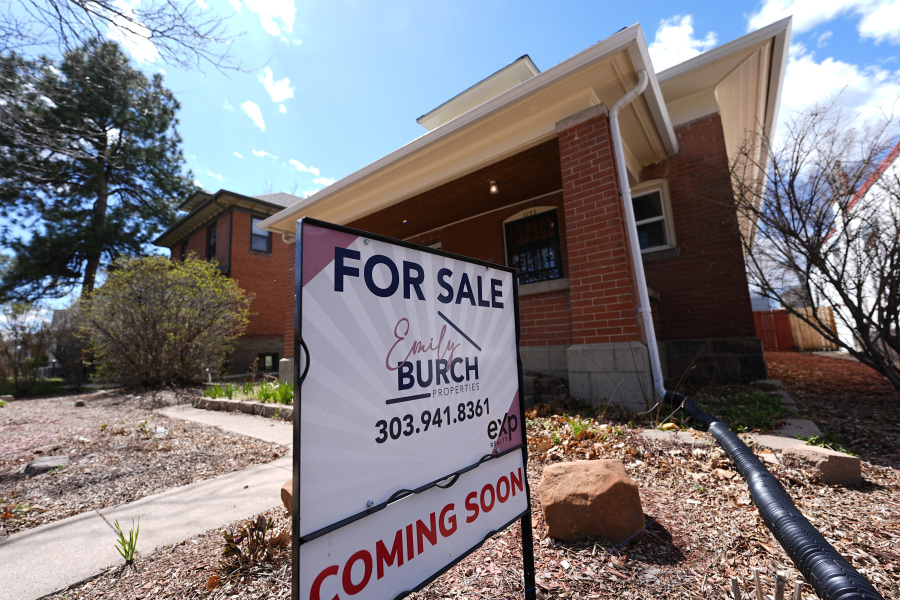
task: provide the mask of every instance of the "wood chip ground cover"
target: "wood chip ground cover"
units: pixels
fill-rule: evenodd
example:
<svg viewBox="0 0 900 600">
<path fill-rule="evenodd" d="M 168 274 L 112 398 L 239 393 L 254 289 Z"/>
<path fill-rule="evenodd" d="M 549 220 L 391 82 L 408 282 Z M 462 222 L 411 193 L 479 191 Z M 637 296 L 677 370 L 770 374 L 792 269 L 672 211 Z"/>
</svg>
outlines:
<svg viewBox="0 0 900 600">
<path fill-rule="evenodd" d="M 145 397 L 113 393 L 96 393 L 79 396 L 13 401 L 0 410 L 0 540 L 13 533 L 81 513 L 122 504 L 168 489 L 206 479 L 276 459 L 287 453 L 284 447 L 184 421 L 167 418 L 151 409 L 157 405 L 179 401 L 171 394 Z M 67 468 L 35 475 L 25 475 L 24 468 L 33 459 L 47 456 L 69 456 L 70 462 Z M 84 401 L 84 407 L 73 406 L 77 398 Z"/>
<path fill-rule="evenodd" d="M 762 521 L 741 478 L 730 461 L 706 433 L 698 433 L 699 440 L 688 444 L 647 440 L 621 420 L 596 420 L 563 407 L 543 408 L 530 415 L 528 427 L 536 568 L 539 598 L 731 598 L 731 578 L 740 581 L 744 599 L 756 598 L 752 591 L 753 569 L 759 570 L 766 593 L 772 595 L 775 575 L 781 572 L 790 582 L 803 580 Z M 841 383 L 861 376 L 866 383 L 852 398 L 848 425 L 832 414 L 832 432 L 849 433 L 841 442 L 863 459 L 863 485 L 856 489 L 822 486 L 801 467 L 762 450 L 759 454 L 811 522 L 887 598 L 900 598 L 900 473 L 895 444 L 881 440 L 894 433 L 900 399 L 884 382 L 865 380 L 864 367 L 848 361 L 805 355 L 779 356 L 770 361 L 770 377 L 783 379 L 805 414 L 822 414 L 848 404 Z M 218 566 L 222 547 L 222 531 L 213 531 L 139 559 L 130 567 L 119 567 L 52 598 L 198 598 L 283 599 L 290 598 L 290 552 L 285 547 L 272 563 L 236 578 L 225 578 Z M 641 539 L 617 546 L 601 540 L 565 544 L 548 538 L 535 492 L 544 466 L 556 461 L 617 457 L 640 486 L 647 526 Z M 522 597 L 520 527 L 514 526 L 494 538 L 413 597 L 419 600 Z M 277 518 L 276 531 L 290 526 L 284 509 L 268 512 Z M 793 383 L 797 373 L 803 372 L 806 359 L 818 375 Z M 802 598 L 816 598 L 810 586 L 803 584 Z"/>
</svg>

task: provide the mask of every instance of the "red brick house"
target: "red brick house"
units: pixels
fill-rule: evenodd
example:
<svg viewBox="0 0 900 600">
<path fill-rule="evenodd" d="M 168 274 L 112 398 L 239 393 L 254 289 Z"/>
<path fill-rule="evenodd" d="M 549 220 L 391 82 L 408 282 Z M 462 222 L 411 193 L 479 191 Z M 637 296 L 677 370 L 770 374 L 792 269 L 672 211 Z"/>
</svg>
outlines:
<svg viewBox="0 0 900 600">
<path fill-rule="evenodd" d="M 614 401 L 642 409 L 662 388 L 662 380 L 689 377 L 730 381 L 765 378 L 766 370 L 761 345 L 755 333 L 739 235 L 740 227 L 732 203 L 729 160 L 750 133 L 771 131 L 776 119 L 790 36 L 789 18 L 656 74 L 639 24 L 629 27 L 541 74 L 526 56 L 418 119 L 430 132 L 396 151 L 264 221 L 261 226 L 290 239 L 299 218 L 308 216 L 518 268 L 522 358 L 524 370 L 566 376 L 574 397 L 594 402 Z M 293 291 L 288 288 L 282 311 L 286 332 L 293 328 Z M 285 335 L 284 357 L 292 357 L 292 336 Z"/>
<path fill-rule="evenodd" d="M 181 260 L 190 252 L 207 259 L 215 259 L 223 273 L 237 281 L 240 287 L 254 295 L 251 305 L 251 317 L 247 329 L 229 358 L 227 369 L 229 373 L 246 373 L 254 359 L 259 358 L 259 370 L 276 371 L 284 348 L 284 296 L 294 283 L 288 269 L 293 260 L 293 251 L 275 234 L 259 227 L 260 221 L 303 199 L 286 193 L 277 193 L 251 197 L 220 189 L 217 193 L 197 192 L 178 208 L 187 213 L 154 241 L 155 245 L 169 249 L 173 260 Z"/>
</svg>

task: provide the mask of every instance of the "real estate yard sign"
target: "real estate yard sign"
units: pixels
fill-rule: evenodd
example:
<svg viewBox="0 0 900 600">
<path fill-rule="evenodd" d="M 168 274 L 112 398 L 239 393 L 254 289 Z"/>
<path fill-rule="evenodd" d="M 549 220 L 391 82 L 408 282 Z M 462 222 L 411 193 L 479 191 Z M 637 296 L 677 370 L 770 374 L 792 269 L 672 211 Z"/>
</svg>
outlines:
<svg viewBox="0 0 900 600">
<path fill-rule="evenodd" d="M 517 286 L 513 270 L 309 219 L 297 224 L 296 323 L 296 388 L 294 463 L 294 598 L 321 600 L 337 598 L 393 598 L 420 588 L 479 546 L 487 536 L 522 518 L 526 588 L 533 594 L 533 561 L 518 348 Z"/>
</svg>

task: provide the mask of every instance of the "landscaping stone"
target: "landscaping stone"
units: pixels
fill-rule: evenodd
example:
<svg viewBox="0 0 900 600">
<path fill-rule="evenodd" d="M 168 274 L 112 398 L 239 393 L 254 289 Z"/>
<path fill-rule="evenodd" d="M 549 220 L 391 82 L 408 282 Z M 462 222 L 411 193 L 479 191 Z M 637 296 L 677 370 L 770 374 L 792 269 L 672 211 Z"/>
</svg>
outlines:
<svg viewBox="0 0 900 600">
<path fill-rule="evenodd" d="M 848 487 L 855 487 L 861 484 L 862 480 L 861 471 L 861 464 L 859 458 L 823 447 L 804 445 L 796 445 L 784 450 L 783 456 L 794 458 L 813 467 L 820 480 L 827 485 L 842 485 Z"/>
<path fill-rule="evenodd" d="M 85 400 L 81 399 L 74 401 L 74 406 L 77 407 L 84 407 L 87 405 L 86 404 Z"/>
<path fill-rule="evenodd" d="M 774 431 L 775 435 L 794 438 L 798 436 L 804 438 L 819 437 L 823 434 L 818 427 L 813 421 L 806 419 L 784 419 L 781 426 Z"/>
<path fill-rule="evenodd" d="M 292 503 L 293 481 L 294 480 L 290 479 L 284 483 L 281 489 L 281 498 L 283 503 L 289 514 L 293 513 L 292 512 Z"/>
<path fill-rule="evenodd" d="M 637 484 L 628 476 L 621 460 L 603 460 L 577 461 L 547 465 L 537 491 L 550 537 L 566 541 L 574 541 L 587 538 L 601 537 L 616 543 L 624 542 L 642 534 L 645 523 Z"/>
<path fill-rule="evenodd" d="M 26 465 L 24 473 L 28 475 L 34 475 L 47 472 L 56 467 L 68 467 L 70 460 L 68 456 L 49 456 L 47 457 L 41 457 L 33 460 Z"/>
<path fill-rule="evenodd" d="M 0 401 L 2 401 L 11 402 L 15 400 L 14 396 L 10 395 L 0 395 Z"/>
</svg>

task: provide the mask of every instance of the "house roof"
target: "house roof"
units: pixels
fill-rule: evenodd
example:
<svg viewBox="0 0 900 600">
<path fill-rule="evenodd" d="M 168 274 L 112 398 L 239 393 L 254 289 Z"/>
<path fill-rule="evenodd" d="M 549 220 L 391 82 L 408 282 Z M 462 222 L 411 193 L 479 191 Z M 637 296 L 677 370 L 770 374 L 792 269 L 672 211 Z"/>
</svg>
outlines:
<svg viewBox="0 0 900 600">
<path fill-rule="evenodd" d="M 785 19 L 655 75 L 640 25 L 631 26 L 546 71 L 529 76 L 529 64 L 518 64 L 516 74 L 509 73 L 519 60 L 422 117 L 434 129 L 401 148 L 264 221 L 261 227 L 292 235 L 297 220 L 306 215 L 339 224 L 351 223 L 468 175 L 555 138 L 557 122 L 598 104 L 612 105 L 637 83 L 639 71 L 646 70 L 650 78 L 646 91 L 619 114 L 628 174 L 635 182 L 642 167 L 662 160 L 678 152 L 672 121 L 679 124 L 716 112 L 721 115 L 730 157 L 748 130 L 770 132 L 776 120 L 790 37 L 790 19 Z M 486 90 L 504 90 L 486 100 Z"/>
<path fill-rule="evenodd" d="M 171 248 L 182 242 L 195 232 L 209 225 L 223 213 L 235 207 L 242 208 L 257 213 L 271 216 L 303 199 L 291 194 L 281 192 L 256 196 L 247 196 L 226 190 L 220 190 L 214 193 L 202 191 L 195 193 L 179 206 L 179 210 L 189 211 L 152 243 L 157 246 Z"/>
<path fill-rule="evenodd" d="M 623 30 L 556 66 L 530 78 L 450 120 L 401 148 L 264 221 L 260 226 L 275 231 L 293 234 L 296 220 L 306 215 L 341 224 L 346 224 L 515 155 L 556 137 L 556 123 L 583 110 L 602 103 L 610 106 L 636 84 L 640 70 L 651 72 L 651 82 L 646 92 L 619 115 L 629 169 L 636 174 L 642 165 L 658 162 L 677 150 L 677 144 L 652 67 L 643 33 L 638 24 Z"/>
<path fill-rule="evenodd" d="M 900 139 L 898 141 L 860 187 L 853 195 L 848 205 L 847 210 L 851 209 L 866 195 L 897 159 L 900 155 Z"/>
</svg>

